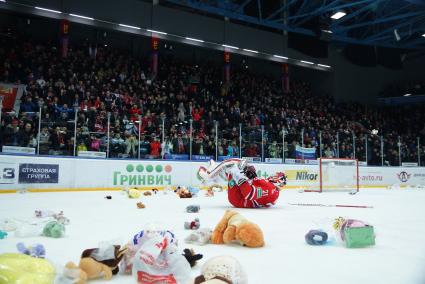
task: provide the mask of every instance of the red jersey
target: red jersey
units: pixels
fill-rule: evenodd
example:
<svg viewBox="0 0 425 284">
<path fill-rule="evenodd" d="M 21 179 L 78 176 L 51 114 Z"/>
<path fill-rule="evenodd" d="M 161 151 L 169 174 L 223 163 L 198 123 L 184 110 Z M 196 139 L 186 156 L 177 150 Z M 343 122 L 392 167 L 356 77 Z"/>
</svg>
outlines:
<svg viewBox="0 0 425 284">
<path fill-rule="evenodd" d="M 245 180 L 239 186 L 233 179 L 231 175 L 228 178 L 228 199 L 230 203 L 234 206 L 238 208 L 253 208 L 268 207 L 274 204 L 279 196 L 279 189 L 274 185 L 270 182 L 265 179 L 257 177 L 251 180 Z"/>
<path fill-rule="evenodd" d="M 154 156 L 156 157 L 160 155 L 160 153 L 161 145 L 159 141 L 152 141 L 150 144 L 151 152 L 150 150 L 150 155 Z"/>
</svg>

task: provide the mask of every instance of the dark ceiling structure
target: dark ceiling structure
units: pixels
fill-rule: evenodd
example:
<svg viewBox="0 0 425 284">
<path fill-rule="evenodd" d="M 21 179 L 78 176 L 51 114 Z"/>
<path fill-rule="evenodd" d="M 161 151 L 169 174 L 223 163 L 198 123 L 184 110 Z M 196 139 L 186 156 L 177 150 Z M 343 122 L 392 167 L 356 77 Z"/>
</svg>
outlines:
<svg viewBox="0 0 425 284">
<path fill-rule="evenodd" d="M 327 39 L 335 42 L 417 50 L 425 49 L 425 0 L 359 0 L 355 1 L 341 0 L 280 0 L 274 1 L 264 0 L 162 0 L 159 3 L 176 6 L 196 12 L 201 11 L 212 16 L 218 16 L 227 18 L 231 20 L 266 29 L 271 29 L 278 32 L 289 32 Z"/>
</svg>

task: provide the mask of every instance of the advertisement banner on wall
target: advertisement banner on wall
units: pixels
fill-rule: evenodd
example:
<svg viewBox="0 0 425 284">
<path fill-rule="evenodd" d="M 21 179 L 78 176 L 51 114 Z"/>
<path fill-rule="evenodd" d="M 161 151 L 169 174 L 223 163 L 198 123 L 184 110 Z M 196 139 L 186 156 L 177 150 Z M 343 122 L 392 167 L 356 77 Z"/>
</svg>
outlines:
<svg viewBox="0 0 425 284">
<path fill-rule="evenodd" d="M 17 177 L 16 170 L 16 163 L 10 162 L 0 162 L 0 184 L 15 184 L 16 182 Z"/>
<path fill-rule="evenodd" d="M 213 156 L 199 155 L 192 155 L 192 160 L 205 160 L 209 161 L 210 160 L 215 158 Z"/>
<path fill-rule="evenodd" d="M 280 158 L 265 158 L 265 162 L 268 163 L 282 163 L 282 159 Z"/>
<path fill-rule="evenodd" d="M 2 148 L 2 152 L 5 153 L 21 154 L 34 155 L 35 155 L 35 148 L 29 147 L 10 146 L 3 146 Z"/>
<path fill-rule="evenodd" d="M 115 186 L 169 186 L 173 185 L 173 178 L 176 172 L 173 166 L 168 163 L 141 163 L 122 163 L 118 165 L 112 169 L 112 185 Z"/>
<path fill-rule="evenodd" d="M 88 151 L 78 151 L 78 156 L 80 157 L 97 158 L 106 158 L 106 152 Z"/>
<path fill-rule="evenodd" d="M 59 180 L 59 164 L 35 164 L 25 163 L 19 165 L 19 184 L 42 183 L 53 183 L 57 184 Z"/>
<path fill-rule="evenodd" d="M 189 160 L 189 155 L 187 154 L 165 154 L 164 157 L 165 159 L 174 160 Z"/>
<path fill-rule="evenodd" d="M 198 161 L 194 162 L 184 161 L 115 160 L 80 158 L 76 159 L 68 158 L 0 155 L 0 189 L 16 189 L 19 183 L 33 184 L 32 188 L 53 188 L 58 189 L 81 188 L 120 188 L 133 186 L 137 187 L 160 188 L 179 185 L 190 186 L 198 186 L 202 185 L 197 173 L 200 166 L 206 166 L 207 162 Z M 359 167 L 359 179 L 361 188 L 389 188 L 393 185 L 408 186 L 425 185 L 425 168 L 397 167 Z M 268 177 L 280 172 L 285 172 L 288 178 L 288 183 L 286 189 L 294 189 L 315 187 L 320 183 L 319 169 L 318 165 L 296 164 L 291 165 L 285 164 L 253 163 L 259 177 Z"/>
</svg>

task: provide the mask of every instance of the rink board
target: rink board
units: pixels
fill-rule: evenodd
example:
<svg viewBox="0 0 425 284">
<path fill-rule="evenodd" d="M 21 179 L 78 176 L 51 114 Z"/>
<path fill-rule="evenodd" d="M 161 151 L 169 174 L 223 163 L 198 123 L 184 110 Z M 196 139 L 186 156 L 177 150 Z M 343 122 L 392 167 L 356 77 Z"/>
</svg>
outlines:
<svg viewBox="0 0 425 284">
<path fill-rule="evenodd" d="M 46 191 L 65 190 L 117 190 L 132 186 L 142 189 L 150 189 L 154 188 L 161 189 L 178 185 L 193 186 L 202 186 L 201 182 L 196 175 L 200 166 L 206 166 L 206 162 L 175 161 L 165 160 L 161 161 L 147 160 L 115 160 L 72 158 L 42 157 L 0 155 L 0 192 L 9 192 L 22 189 Z M 359 167 L 359 182 L 361 188 L 386 188 L 396 184 L 402 186 L 416 186 L 425 184 L 425 169 L 417 167 Z M 288 178 L 288 185 L 284 188 L 289 189 L 316 188 L 319 182 L 319 165 L 254 164 L 259 176 L 266 177 L 281 172 L 285 172 Z M 353 181 L 357 178 L 353 175 Z"/>
</svg>

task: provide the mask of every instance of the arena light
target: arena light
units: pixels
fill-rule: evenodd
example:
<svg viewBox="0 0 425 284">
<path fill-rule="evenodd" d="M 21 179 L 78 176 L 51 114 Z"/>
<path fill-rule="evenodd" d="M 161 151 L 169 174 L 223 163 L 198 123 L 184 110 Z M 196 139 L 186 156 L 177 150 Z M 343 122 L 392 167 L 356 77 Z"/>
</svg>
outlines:
<svg viewBox="0 0 425 284">
<path fill-rule="evenodd" d="M 123 24 L 119 24 L 119 26 L 128 28 L 140 30 L 142 28 L 135 26 L 134 26 Z"/>
<path fill-rule="evenodd" d="M 272 56 L 276 58 L 288 60 L 288 57 L 277 55 L 274 55 Z"/>
<path fill-rule="evenodd" d="M 147 30 L 148 32 L 152 32 L 153 33 L 167 35 L 167 34 L 168 33 L 159 31 L 148 29 Z"/>
<path fill-rule="evenodd" d="M 239 48 L 234 46 L 223 44 L 222 45 L 223 47 L 228 48 L 234 49 L 238 50 Z"/>
<path fill-rule="evenodd" d="M 331 68 L 331 66 L 322 64 L 317 64 L 318 66 L 326 68 Z"/>
<path fill-rule="evenodd" d="M 0 0 L 0 2 L 6 2 L 6 0 Z"/>
<path fill-rule="evenodd" d="M 334 32 L 330 30 L 322 30 L 323 32 L 331 34 Z"/>
<path fill-rule="evenodd" d="M 425 37 L 425 33 L 421 36 L 424 37 Z"/>
<path fill-rule="evenodd" d="M 336 20 L 341 18 L 345 16 L 346 14 L 345 12 L 339 11 L 335 13 L 331 16 L 332 19 L 336 19 Z"/>
<path fill-rule="evenodd" d="M 408 93 L 404 95 L 405 97 L 412 96 L 410 95 L 412 94 Z"/>
<path fill-rule="evenodd" d="M 36 5 L 35 9 L 46 11 L 54 13 L 60 14 L 63 12 L 55 10 L 51 9 L 44 8 L 42 7 L 37 7 Z"/>
<path fill-rule="evenodd" d="M 254 50 L 247 49 L 243 49 L 244 51 L 254 53 L 258 53 L 258 51 Z"/>
<path fill-rule="evenodd" d="M 308 61 L 300 60 L 301 63 L 313 65 L 315 63 Z"/>
<path fill-rule="evenodd" d="M 76 14 L 68 14 L 71 16 L 84 19 L 91 20 L 92 20 L 93 22 L 94 18 L 80 15 Z"/>
<path fill-rule="evenodd" d="M 199 42 L 203 43 L 204 41 L 205 40 L 198 39 L 187 37 L 186 38 L 186 39 L 192 41 Z"/>
</svg>

